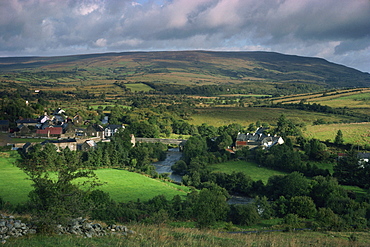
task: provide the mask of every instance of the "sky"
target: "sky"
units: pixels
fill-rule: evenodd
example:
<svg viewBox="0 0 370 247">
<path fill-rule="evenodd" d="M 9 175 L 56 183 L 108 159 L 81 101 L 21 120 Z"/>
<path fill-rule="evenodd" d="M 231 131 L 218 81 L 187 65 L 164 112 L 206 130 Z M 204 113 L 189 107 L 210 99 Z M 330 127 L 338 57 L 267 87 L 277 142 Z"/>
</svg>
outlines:
<svg viewBox="0 0 370 247">
<path fill-rule="evenodd" d="M 0 56 L 46 56 L 135 51 L 211 50 L 216 51 L 272 51 L 287 54 L 315 57 L 319 57 L 366 72 L 370 72 L 370 0 L 0 0 Z"/>
</svg>

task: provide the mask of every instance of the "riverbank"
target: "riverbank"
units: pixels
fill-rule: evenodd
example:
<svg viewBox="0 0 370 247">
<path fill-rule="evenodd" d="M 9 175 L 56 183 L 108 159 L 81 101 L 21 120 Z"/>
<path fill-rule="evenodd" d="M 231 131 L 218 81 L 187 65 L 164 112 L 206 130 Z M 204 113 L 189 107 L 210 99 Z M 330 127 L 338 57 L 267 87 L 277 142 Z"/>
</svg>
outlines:
<svg viewBox="0 0 370 247">
<path fill-rule="evenodd" d="M 168 150 L 166 154 L 166 159 L 162 161 L 152 163 L 152 165 L 154 165 L 158 174 L 168 173 L 170 179 L 176 182 L 181 183 L 182 179 L 183 178 L 179 175 L 173 174 L 172 171 L 171 166 L 175 164 L 178 160 L 180 160 L 182 156 L 182 152 L 181 151 L 180 153 L 178 148 L 172 148 Z"/>
</svg>

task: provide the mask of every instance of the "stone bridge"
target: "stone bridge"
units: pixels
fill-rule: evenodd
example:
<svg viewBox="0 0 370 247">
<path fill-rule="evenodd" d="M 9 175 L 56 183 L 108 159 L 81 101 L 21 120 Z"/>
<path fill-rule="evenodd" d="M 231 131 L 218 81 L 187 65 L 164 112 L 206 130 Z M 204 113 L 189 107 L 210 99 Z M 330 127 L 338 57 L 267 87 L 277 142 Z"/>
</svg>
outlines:
<svg viewBox="0 0 370 247">
<path fill-rule="evenodd" d="M 136 136 L 135 141 L 139 143 L 141 142 L 150 143 L 155 143 L 159 142 L 165 144 L 174 144 L 179 146 L 179 150 L 182 151 L 185 144 L 187 140 L 183 139 L 171 139 L 153 138 L 137 138 Z"/>
</svg>

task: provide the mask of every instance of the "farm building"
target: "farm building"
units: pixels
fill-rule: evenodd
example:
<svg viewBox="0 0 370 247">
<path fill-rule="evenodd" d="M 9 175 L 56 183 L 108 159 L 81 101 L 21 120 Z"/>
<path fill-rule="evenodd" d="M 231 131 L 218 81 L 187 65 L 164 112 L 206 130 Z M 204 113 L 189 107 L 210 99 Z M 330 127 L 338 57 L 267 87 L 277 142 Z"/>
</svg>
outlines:
<svg viewBox="0 0 370 247">
<path fill-rule="evenodd" d="M 265 149 L 265 148 L 269 148 L 277 144 L 279 145 L 284 143 L 284 141 L 282 137 L 278 136 L 272 136 L 269 134 L 263 134 L 260 128 L 254 133 L 248 133 L 244 134 L 239 132 L 236 139 L 235 145 L 235 149 L 237 150 L 247 146 L 251 149 L 261 146 Z"/>
<path fill-rule="evenodd" d="M 124 125 L 117 125 L 109 124 L 104 130 L 104 134 L 106 138 L 109 137 L 113 136 L 113 135 L 121 129 L 124 129 L 125 128 Z"/>
</svg>

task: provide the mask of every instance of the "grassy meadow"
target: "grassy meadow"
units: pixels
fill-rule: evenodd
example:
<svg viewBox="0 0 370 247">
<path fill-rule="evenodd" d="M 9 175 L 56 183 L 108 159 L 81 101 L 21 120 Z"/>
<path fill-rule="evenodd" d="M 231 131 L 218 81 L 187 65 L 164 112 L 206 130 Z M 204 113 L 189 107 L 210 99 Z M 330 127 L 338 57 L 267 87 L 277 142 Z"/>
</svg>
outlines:
<svg viewBox="0 0 370 247">
<path fill-rule="evenodd" d="M 322 105 L 327 105 L 331 107 L 338 107 L 359 108 L 369 108 L 370 106 L 370 89 L 369 91 L 353 94 L 349 94 L 330 98 L 326 97 L 325 97 L 321 99 L 317 99 L 309 100 L 309 102 L 313 102 L 318 103 Z"/>
<path fill-rule="evenodd" d="M 136 201 L 139 197 L 141 201 L 146 201 L 152 198 L 157 195 L 165 195 L 168 199 L 172 199 L 176 195 L 185 196 L 190 189 L 188 187 L 177 185 L 172 183 L 150 178 L 146 176 L 140 174 L 119 169 L 101 169 L 94 171 L 102 182 L 106 182 L 106 184 L 98 188 L 110 194 L 111 198 L 119 202 Z"/>
<path fill-rule="evenodd" d="M 147 92 L 151 90 L 152 90 L 154 89 L 149 86 L 145 84 L 141 83 L 129 83 L 124 85 L 131 90 L 133 92 L 138 92 L 140 91 Z"/>
<path fill-rule="evenodd" d="M 213 172 L 223 172 L 229 174 L 233 172 L 242 172 L 246 174 L 251 177 L 254 181 L 262 180 L 265 185 L 270 177 L 276 175 L 284 175 L 288 173 L 286 173 L 278 171 L 263 167 L 258 166 L 258 164 L 252 162 L 240 161 L 229 161 L 227 162 L 226 162 L 215 164 L 208 166 Z"/>
<path fill-rule="evenodd" d="M 339 129 L 343 134 L 344 143 L 346 144 L 351 143 L 349 144 L 370 145 L 370 122 L 366 122 L 364 123 L 337 124 L 313 125 L 307 127 L 303 133 L 305 137 L 318 139 L 322 141 L 331 140 L 329 141 L 334 141 L 336 135 Z"/>
<path fill-rule="evenodd" d="M 188 187 L 178 185 L 168 182 L 150 178 L 140 174 L 119 169 L 100 169 L 95 171 L 100 181 L 106 183 L 102 186 L 97 188 L 110 194 L 111 198 L 119 202 L 136 201 L 139 197 L 141 201 L 146 201 L 157 195 L 165 195 L 169 200 L 175 195 L 185 196 L 190 191 Z M 28 194 L 32 189 L 30 180 L 27 180 L 27 176 L 18 168 L 14 164 L 16 159 L 20 158 L 18 152 L 0 152 L 0 196 L 6 201 L 16 204 L 24 202 L 28 199 Z"/>
<path fill-rule="evenodd" d="M 14 165 L 15 161 L 20 158 L 19 154 L 14 151 L 10 152 L 0 152 L 0 196 L 6 201 L 8 201 L 14 204 L 20 203 L 26 201 L 28 198 L 28 194 L 32 189 L 30 180 L 27 180 L 26 174 Z"/>
</svg>

